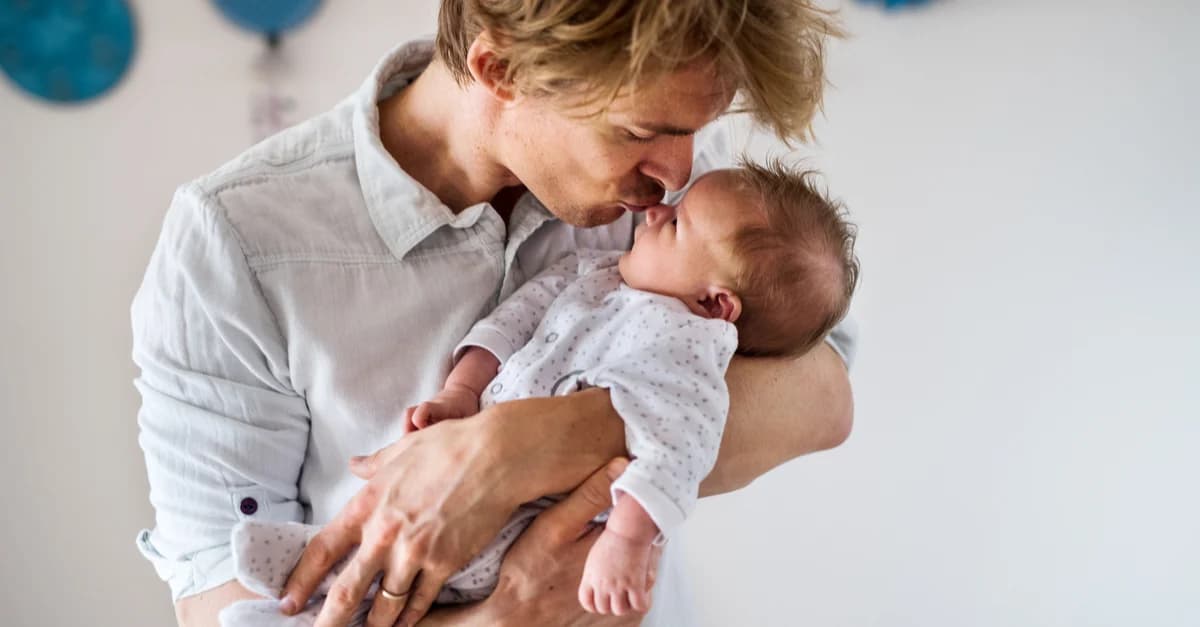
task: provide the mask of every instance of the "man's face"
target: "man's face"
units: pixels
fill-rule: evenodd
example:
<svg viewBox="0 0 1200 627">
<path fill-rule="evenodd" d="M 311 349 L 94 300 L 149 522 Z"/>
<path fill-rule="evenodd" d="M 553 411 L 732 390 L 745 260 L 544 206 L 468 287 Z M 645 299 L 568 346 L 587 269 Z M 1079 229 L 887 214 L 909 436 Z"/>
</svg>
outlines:
<svg viewBox="0 0 1200 627">
<path fill-rule="evenodd" d="M 559 218 L 574 226 L 593 226 L 612 223 L 626 210 L 639 210 L 659 202 L 665 190 L 678 190 L 690 179 L 694 133 L 729 107 L 733 95 L 717 78 L 710 64 L 698 64 L 680 70 L 615 100 L 607 112 L 585 118 L 545 98 L 523 97 L 511 104 L 505 114 L 501 158 L 503 165 Z"/>
</svg>

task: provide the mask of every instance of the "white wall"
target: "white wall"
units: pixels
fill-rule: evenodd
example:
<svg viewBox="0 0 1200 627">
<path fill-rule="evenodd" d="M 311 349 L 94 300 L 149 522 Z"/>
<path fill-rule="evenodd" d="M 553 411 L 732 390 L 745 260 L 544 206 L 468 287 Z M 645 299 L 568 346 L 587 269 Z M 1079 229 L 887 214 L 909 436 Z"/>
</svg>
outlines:
<svg viewBox="0 0 1200 627">
<path fill-rule="evenodd" d="M 847 2 L 843 16 L 856 37 L 833 48 L 830 75 L 835 84 L 811 159 L 860 223 L 864 278 L 855 308 L 865 339 L 854 374 L 858 422 L 850 443 L 776 470 L 740 493 L 706 500 L 686 529 L 704 625 L 940 626 L 979 625 L 1200 625 L 1200 507 L 1195 496 L 1200 442 L 1200 252 L 1200 135 L 1199 8 L 1190 0 L 1134 2 L 946 0 L 921 11 L 891 16 Z M 2 523 L 0 602 L 8 624 L 164 625 L 171 621 L 166 590 L 132 548 L 135 531 L 153 520 L 136 433 L 128 311 L 174 186 L 214 167 L 247 145 L 257 42 L 223 25 L 207 2 L 153 3 L 139 0 L 142 46 L 132 72 L 116 92 L 84 108 L 48 108 L 0 85 L 0 211 L 11 227 L 0 230 L 0 390 L 6 436 L 0 444 Z M 288 44 L 298 119 L 327 108 L 353 88 L 390 44 L 434 29 L 435 2 L 334 1 Z"/>
</svg>

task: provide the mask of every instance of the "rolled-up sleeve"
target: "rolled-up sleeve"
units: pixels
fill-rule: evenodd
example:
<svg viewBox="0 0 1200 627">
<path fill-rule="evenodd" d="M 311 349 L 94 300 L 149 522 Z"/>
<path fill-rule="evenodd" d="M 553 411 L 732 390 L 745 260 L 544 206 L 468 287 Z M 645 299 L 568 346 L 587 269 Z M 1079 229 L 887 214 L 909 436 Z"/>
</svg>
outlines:
<svg viewBox="0 0 1200 627">
<path fill-rule="evenodd" d="M 229 532 L 240 519 L 302 520 L 297 484 L 308 440 L 309 416 L 304 398 L 293 390 L 288 375 L 287 350 L 279 327 L 248 264 L 240 240 L 219 207 L 199 189 L 190 185 L 176 193 L 142 285 L 132 304 L 133 358 L 142 371 L 134 383 L 143 398 L 138 416 L 139 442 L 145 456 L 156 526 L 138 533 L 137 545 L 171 589 L 174 600 L 212 588 L 233 579 Z"/>
</svg>

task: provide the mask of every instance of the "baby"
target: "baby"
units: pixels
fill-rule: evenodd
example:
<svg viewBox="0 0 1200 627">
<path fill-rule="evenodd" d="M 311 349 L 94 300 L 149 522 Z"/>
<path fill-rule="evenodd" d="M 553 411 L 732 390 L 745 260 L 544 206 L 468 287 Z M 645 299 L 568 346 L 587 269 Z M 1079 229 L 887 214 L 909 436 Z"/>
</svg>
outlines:
<svg viewBox="0 0 1200 627">
<path fill-rule="evenodd" d="M 651 602 L 647 583 L 653 545 L 671 537 L 695 505 L 699 484 L 715 464 L 729 404 L 724 375 L 732 354 L 798 356 L 817 344 L 847 311 L 859 269 L 852 250 L 854 233 L 837 207 L 811 188 L 806 176 L 779 165 L 744 165 L 740 168 L 714 171 L 698 179 L 676 208 L 661 205 L 648 209 L 629 253 L 579 250 L 530 280 L 472 329 L 455 351 L 456 362 L 439 394 L 406 411 L 406 432 L 478 413 L 480 407 L 521 398 L 567 394 L 586 387 L 608 388 L 613 407 L 625 422 L 630 464 L 612 486 L 614 507 L 587 560 L 579 592 L 580 604 L 589 612 L 648 611 Z M 233 532 L 238 579 L 248 587 L 275 596 L 314 528 L 244 523 Z M 494 589 L 503 554 L 546 501 L 524 505 L 492 544 L 446 582 L 439 603 L 481 600 Z M 269 576 L 249 565 L 265 559 L 260 535 L 287 547 L 287 555 L 277 554 Z M 239 624 L 232 613 L 225 625 Z"/>
<path fill-rule="evenodd" d="M 734 352 L 753 355 L 799 355 L 815 345 L 845 315 L 857 277 L 851 231 L 835 207 L 809 186 L 804 176 L 780 167 L 747 166 L 713 172 L 698 179 L 676 209 L 661 205 L 648 209 L 629 253 L 585 251 L 570 255 L 527 283 L 472 329 L 456 351 L 457 361 L 440 394 L 406 412 L 412 428 L 425 428 L 441 420 L 473 416 L 482 406 L 525 397 L 566 394 L 584 387 L 608 387 L 614 407 L 625 421 L 631 463 L 613 486 L 614 505 L 604 530 L 588 556 L 578 597 L 586 610 L 607 614 L 619 605 L 643 612 L 650 608 L 647 580 L 652 543 L 670 537 L 693 507 L 700 483 L 715 463 L 729 402 L 723 375 Z"/>
</svg>

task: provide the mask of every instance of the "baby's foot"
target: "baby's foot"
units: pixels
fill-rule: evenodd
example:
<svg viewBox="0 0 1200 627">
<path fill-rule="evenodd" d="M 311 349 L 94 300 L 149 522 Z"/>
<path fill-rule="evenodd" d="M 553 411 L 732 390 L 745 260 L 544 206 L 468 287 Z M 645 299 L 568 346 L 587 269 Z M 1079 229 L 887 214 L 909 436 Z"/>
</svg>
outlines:
<svg viewBox="0 0 1200 627">
<path fill-rule="evenodd" d="M 579 592 L 580 603 L 588 612 L 621 616 L 632 612 L 643 613 L 649 610 L 651 602 L 648 578 L 651 544 L 631 540 L 607 528 L 590 550 L 586 563 Z"/>
</svg>

